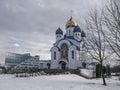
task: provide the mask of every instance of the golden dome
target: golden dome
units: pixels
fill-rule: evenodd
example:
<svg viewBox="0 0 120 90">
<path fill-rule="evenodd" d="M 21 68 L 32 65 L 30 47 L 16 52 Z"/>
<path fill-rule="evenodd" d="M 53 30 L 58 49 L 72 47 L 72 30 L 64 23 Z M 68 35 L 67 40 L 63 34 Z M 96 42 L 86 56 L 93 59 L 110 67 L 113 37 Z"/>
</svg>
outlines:
<svg viewBox="0 0 120 90">
<path fill-rule="evenodd" d="M 66 24 L 66 28 L 69 27 L 74 27 L 78 25 L 76 21 L 72 19 L 74 18 L 71 17 Z"/>
</svg>

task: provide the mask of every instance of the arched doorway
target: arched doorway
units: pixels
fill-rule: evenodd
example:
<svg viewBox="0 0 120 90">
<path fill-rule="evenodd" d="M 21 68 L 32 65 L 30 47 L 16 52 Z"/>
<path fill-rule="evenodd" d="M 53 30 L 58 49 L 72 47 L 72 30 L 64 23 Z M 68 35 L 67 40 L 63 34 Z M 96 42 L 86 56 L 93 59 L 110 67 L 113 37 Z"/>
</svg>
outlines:
<svg viewBox="0 0 120 90">
<path fill-rule="evenodd" d="M 62 70 L 65 70 L 66 68 L 66 62 L 62 61 L 59 62 L 59 63 Z"/>
<path fill-rule="evenodd" d="M 61 51 L 60 49 L 61 55 L 61 59 L 62 59 L 68 60 L 68 47 L 66 43 L 63 43 L 61 46 Z"/>
</svg>

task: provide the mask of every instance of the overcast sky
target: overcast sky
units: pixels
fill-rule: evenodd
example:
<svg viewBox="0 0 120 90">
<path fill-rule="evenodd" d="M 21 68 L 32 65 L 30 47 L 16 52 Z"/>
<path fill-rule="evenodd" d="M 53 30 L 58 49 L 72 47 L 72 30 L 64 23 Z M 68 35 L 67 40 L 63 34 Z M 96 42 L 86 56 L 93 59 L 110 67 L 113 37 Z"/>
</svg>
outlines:
<svg viewBox="0 0 120 90">
<path fill-rule="evenodd" d="M 58 27 L 61 27 L 65 33 L 65 25 L 71 15 L 70 12 L 72 10 L 74 11 L 73 15 L 74 19 L 78 22 L 79 25 L 82 29 L 82 24 L 84 21 L 84 19 L 87 15 L 89 10 L 94 7 L 100 7 L 103 5 L 103 1 L 105 0 L 0 0 L 0 59 L 1 57 L 0 61 L 1 63 L 4 62 L 4 55 L 8 52 L 25 53 L 29 52 L 33 55 L 40 55 L 40 58 L 44 60 L 45 59 L 50 59 L 51 57 L 50 53 L 50 49 L 55 41 L 55 32 Z"/>
</svg>

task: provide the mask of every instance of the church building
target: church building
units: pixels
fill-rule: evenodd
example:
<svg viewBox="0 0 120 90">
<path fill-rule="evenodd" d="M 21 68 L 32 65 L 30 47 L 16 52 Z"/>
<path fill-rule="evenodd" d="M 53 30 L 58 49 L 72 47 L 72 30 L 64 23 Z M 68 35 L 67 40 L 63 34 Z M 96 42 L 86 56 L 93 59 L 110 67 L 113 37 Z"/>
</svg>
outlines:
<svg viewBox="0 0 120 90">
<path fill-rule="evenodd" d="M 86 47 L 85 40 L 86 42 L 86 36 L 85 32 L 81 29 L 77 22 L 72 18 L 72 15 L 71 18 L 67 21 L 66 26 L 66 33 L 64 34 L 62 29 L 59 27 L 56 31 L 55 33 L 56 37 L 56 41 L 53 45 L 53 46 L 50 51 L 51 51 L 51 69 L 76 69 L 82 67 L 83 64 L 82 63 L 86 61 L 87 52 Z"/>
</svg>

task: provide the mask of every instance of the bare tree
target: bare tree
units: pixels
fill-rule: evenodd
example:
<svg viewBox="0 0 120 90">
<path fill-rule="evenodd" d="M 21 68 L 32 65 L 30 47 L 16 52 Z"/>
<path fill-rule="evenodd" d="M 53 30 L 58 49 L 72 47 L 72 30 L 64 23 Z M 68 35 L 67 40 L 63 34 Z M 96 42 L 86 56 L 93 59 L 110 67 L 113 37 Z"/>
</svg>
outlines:
<svg viewBox="0 0 120 90">
<path fill-rule="evenodd" d="M 102 30 L 103 32 L 103 19 L 102 12 L 98 12 L 98 10 L 94 10 L 92 11 L 91 11 L 89 15 L 87 21 L 86 19 L 86 24 L 87 28 L 86 28 L 88 31 L 87 41 L 88 51 L 90 55 L 91 55 L 93 59 L 98 61 L 101 65 L 101 74 L 103 81 L 103 85 L 107 85 L 106 82 L 103 70 L 103 63 L 105 59 L 106 61 L 109 55 L 107 52 L 107 43 L 104 37 L 101 32 Z"/>
<path fill-rule="evenodd" d="M 108 31 L 106 34 L 103 30 L 102 32 L 104 36 L 104 37 L 109 44 L 109 45 L 116 55 L 120 58 L 120 0 L 108 0 L 108 3 L 105 7 L 103 15 L 104 19 L 104 24 L 107 31 L 108 29 Z"/>
</svg>

